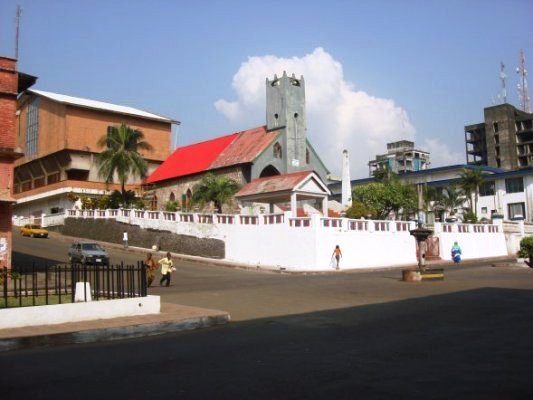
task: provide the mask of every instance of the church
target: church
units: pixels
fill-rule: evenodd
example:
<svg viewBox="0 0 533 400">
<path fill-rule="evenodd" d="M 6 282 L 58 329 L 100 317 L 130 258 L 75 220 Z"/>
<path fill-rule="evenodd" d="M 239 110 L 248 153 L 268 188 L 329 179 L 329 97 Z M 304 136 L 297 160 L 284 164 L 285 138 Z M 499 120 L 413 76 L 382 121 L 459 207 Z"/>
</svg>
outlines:
<svg viewBox="0 0 533 400">
<path fill-rule="evenodd" d="M 165 204 L 170 201 L 176 202 L 183 209 L 189 209 L 195 186 L 206 173 L 210 172 L 232 179 L 241 185 L 242 189 L 235 197 L 241 202 L 245 200 L 268 203 L 272 213 L 274 204 L 292 203 L 294 207 L 297 194 L 300 200 L 323 199 L 321 208 L 325 210 L 329 191 L 325 184 L 329 171 L 306 138 L 305 82 L 303 77 L 288 76 L 285 71 L 279 79 L 276 74 L 272 80 L 266 79 L 266 125 L 252 128 L 177 148 L 145 181 L 143 185 L 145 199 L 152 210 L 164 209 Z M 229 205 L 223 212 L 236 212 Z"/>
</svg>

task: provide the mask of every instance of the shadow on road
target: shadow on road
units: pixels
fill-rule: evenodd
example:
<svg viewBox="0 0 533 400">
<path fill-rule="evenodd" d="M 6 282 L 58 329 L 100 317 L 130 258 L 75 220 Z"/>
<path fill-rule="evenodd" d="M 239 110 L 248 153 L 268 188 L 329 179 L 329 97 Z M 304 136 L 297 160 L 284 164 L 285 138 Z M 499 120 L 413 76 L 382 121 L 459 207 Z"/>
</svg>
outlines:
<svg viewBox="0 0 533 400">
<path fill-rule="evenodd" d="M 452 398 L 509 399 L 533 399 L 533 383 L 529 369 L 533 353 L 531 305 L 533 301 L 533 291 L 492 288 L 328 311 L 234 323 L 220 327 L 115 343 L 96 344 L 0 354 L 1 382 L 3 394 L 24 398 L 43 397 L 43 390 L 49 390 L 51 399 L 93 399 L 101 394 L 108 398 L 173 398 L 204 399 L 208 398 L 299 399 L 319 398 L 364 399 L 448 399 Z"/>
<path fill-rule="evenodd" d="M 44 271 L 45 266 L 59 265 L 58 264 L 64 265 L 66 263 L 64 261 L 53 258 L 47 257 L 41 257 L 24 253 L 13 251 L 12 256 L 12 268 L 14 271 L 23 273 L 27 272 L 31 272 L 33 267 L 37 271 Z"/>
</svg>

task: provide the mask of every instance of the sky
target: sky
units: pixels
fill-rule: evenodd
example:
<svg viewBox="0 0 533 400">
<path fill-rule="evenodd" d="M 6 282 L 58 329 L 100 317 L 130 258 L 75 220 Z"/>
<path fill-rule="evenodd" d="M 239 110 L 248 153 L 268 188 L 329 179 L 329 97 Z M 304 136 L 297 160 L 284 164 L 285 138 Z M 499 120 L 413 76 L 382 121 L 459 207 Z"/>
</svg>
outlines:
<svg viewBox="0 0 533 400">
<path fill-rule="evenodd" d="M 350 152 L 351 179 L 368 177 L 368 161 L 386 152 L 386 143 L 397 140 L 413 140 L 416 148 L 431 152 L 431 167 L 465 163 L 464 125 L 483 122 L 483 108 L 502 102 L 499 72 L 501 61 L 506 65 L 507 102 L 519 107 L 517 91 L 519 52 L 523 49 L 528 67 L 533 68 L 533 1 L 529 0 L 402 0 L 257 1 L 219 0 L 205 1 L 93 0 L 89 1 L 29 0 L 0 0 L 0 55 L 14 57 L 16 4 L 22 7 L 19 46 L 19 70 L 39 78 L 34 88 L 64 94 L 135 107 L 171 117 L 182 122 L 176 130 L 178 146 L 201 141 L 265 124 L 265 78 L 286 73 L 304 77 L 306 86 L 307 137 L 332 174 L 340 177 L 343 148 Z"/>
</svg>

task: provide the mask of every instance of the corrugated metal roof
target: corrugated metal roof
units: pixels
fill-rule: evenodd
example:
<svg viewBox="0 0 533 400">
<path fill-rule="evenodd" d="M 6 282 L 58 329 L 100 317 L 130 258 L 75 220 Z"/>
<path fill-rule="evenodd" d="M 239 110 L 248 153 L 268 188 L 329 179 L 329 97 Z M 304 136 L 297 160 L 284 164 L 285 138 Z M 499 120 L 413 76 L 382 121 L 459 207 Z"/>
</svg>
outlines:
<svg viewBox="0 0 533 400">
<path fill-rule="evenodd" d="M 202 172 L 209 170 L 212 164 L 224 149 L 228 146 L 238 137 L 238 133 L 233 134 L 202 142 L 178 148 L 145 180 L 147 184 Z"/>
<path fill-rule="evenodd" d="M 224 149 L 216 159 L 211 166 L 211 169 L 251 162 L 256 159 L 263 150 L 278 136 L 279 132 L 275 131 L 268 132 L 264 126 L 260 127 L 254 128 L 239 133 L 239 135 L 231 145 Z"/>
<path fill-rule="evenodd" d="M 153 183 L 208 171 L 219 168 L 253 162 L 278 135 L 278 131 L 267 132 L 266 128 L 262 126 L 220 137 L 210 140 L 177 148 L 164 163 L 157 168 L 144 183 Z"/>
<path fill-rule="evenodd" d="M 179 122 L 163 116 L 127 106 L 117 105 L 109 103 L 88 99 L 76 97 L 39 90 L 31 89 L 26 91 L 28 92 L 36 94 L 61 103 L 79 106 L 89 108 L 130 115 L 155 120 L 171 123 L 179 123 Z"/>
<path fill-rule="evenodd" d="M 234 197 L 243 197 L 253 195 L 285 191 L 291 191 L 308 176 L 314 172 L 311 171 L 303 171 L 294 173 L 255 179 L 243 187 Z"/>
</svg>

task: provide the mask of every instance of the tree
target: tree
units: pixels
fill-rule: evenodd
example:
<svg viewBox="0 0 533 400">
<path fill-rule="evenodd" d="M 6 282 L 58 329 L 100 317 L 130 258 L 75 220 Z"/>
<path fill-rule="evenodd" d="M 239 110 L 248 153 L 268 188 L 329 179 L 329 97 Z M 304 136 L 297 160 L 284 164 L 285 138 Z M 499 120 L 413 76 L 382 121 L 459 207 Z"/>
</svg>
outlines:
<svg viewBox="0 0 533 400">
<path fill-rule="evenodd" d="M 398 216 L 402 211 L 405 216 L 417 210 L 417 196 L 414 187 L 403 183 L 393 175 L 391 178 L 381 182 L 375 182 L 355 188 L 353 192 L 353 200 L 360 202 L 366 207 L 376 211 L 376 217 L 379 219 L 386 219 L 393 212 Z"/>
<path fill-rule="evenodd" d="M 463 169 L 463 171 L 460 175 L 459 182 L 459 187 L 464 191 L 467 196 L 468 202 L 470 206 L 471 212 L 472 210 L 477 221 L 477 207 L 479 192 L 479 186 L 483 183 L 484 177 L 483 179 L 484 172 L 479 168 L 475 168 L 471 169 Z M 474 204 L 472 204 L 472 194 L 474 194 Z"/>
<path fill-rule="evenodd" d="M 453 184 L 448 187 L 443 188 L 441 197 L 439 201 L 440 206 L 446 211 L 452 215 L 456 209 L 462 209 L 465 201 L 465 196 L 463 190 Z"/>
<path fill-rule="evenodd" d="M 198 203 L 202 206 L 206 203 L 213 201 L 218 213 L 222 213 L 222 205 L 228 202 L 239 189 L 241 187 L 238 183 L 231 179 L 211 173 L 206 173 L 199 183 L 194 186 L 192 200 L 194 203 Z"/>
<path fill-rule="evenodd" d="M 117 127 L 111 127 L 106 135 L 101 137 L 96 144 L 100 147 L 105 147 L 104 151 L 97 155 L 96 159 L 99 166 L 98 175 L 105 178 L 106 183 L 112 183 L 116 174 L 121 185 L 121 190 L 123 205 L 127 204 L 127 195 L 125 187 L 126 182 L 130 176 L 139 176 L 141 179 L 145 177 L 147 172 L 147 164 L 144 158 L 139 154 L 139 150 L 151 151 L 152 147 L 148 142 L 144 141 L 144 136 L 142 132 L 131 128 L 124 123 Z"/>
</svg>

